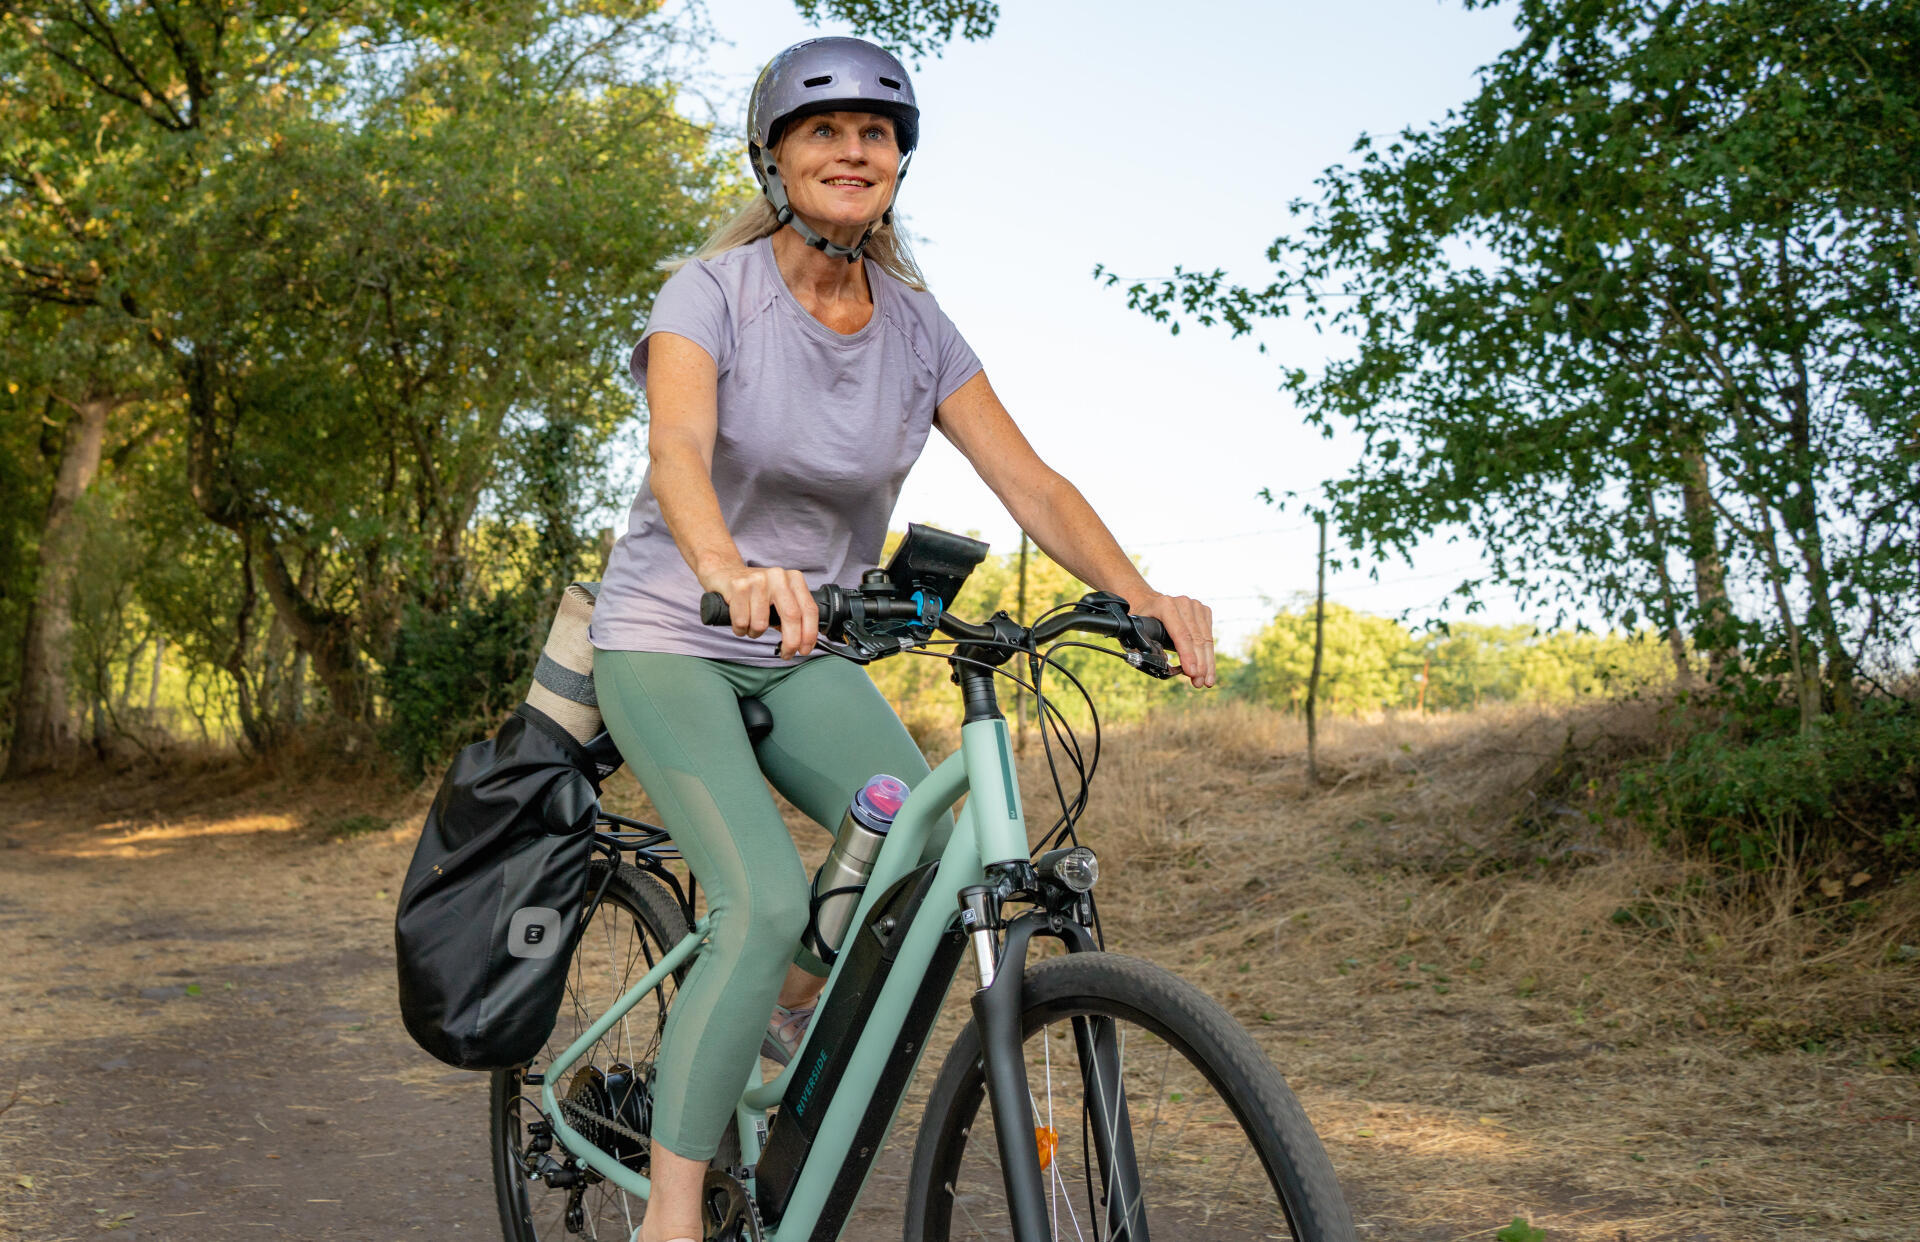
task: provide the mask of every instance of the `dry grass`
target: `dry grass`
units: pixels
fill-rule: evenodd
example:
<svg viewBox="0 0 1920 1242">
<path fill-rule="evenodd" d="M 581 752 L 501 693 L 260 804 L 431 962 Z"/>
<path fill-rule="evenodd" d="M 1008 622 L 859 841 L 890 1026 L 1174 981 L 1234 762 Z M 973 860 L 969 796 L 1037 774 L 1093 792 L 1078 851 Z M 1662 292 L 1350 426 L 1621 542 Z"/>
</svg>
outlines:
<svg viewBox="0 0 1920 1242">
<path fill-rule="evenodd" d="M 1082 838 L 1102 852 L 1110 942 L 1178 969 L 1224 999 L 1261 1038 L 1301 1093 L 1377 1237 L 1460 1237 L 1524 1214 L 1558 1238 L 1920 1237 L 1920 1081 L 1902 1061 L 1920 1047 L 1920 880 L 1871 881 L 1830 898 L 1812 881 L 1815 860 L 1790 860 L 1764 880 L 1743 879 L 1658 849 L 1609 815 L 1602 787 L 1563 789 L 1570 746 L 1589 761 L 1632 750 L 1656 723 L 1651 705 L 1618 704 L 1549 715 L 1505 707 L 1466 715 L 1333 721 L 1322 733 L 1323 790 L 1308 783 L 1299 722 L 1237 705 L 1180 713 L 1111 734 Z"/>
<path fill-rule="evenodd" d="M 1517 1214 L 1562 1240 L 1920 1238 L 1920 1077 L 1904 1064 L 1920 1040 L 1920 880 L 1877 877 L 1828 897 L 1826 859 L 1789 860 L 1767 881 L 1745 880 L 1651 847 L 1569 772 L 1569 745 L 1593 768 L 1644 743 L 1657 723 L 1653 707 L 1632 703 L 1544 715 L 1504 707 L 1467 715 L 1330 721 L 1323 733 L 1324 789 L 1309 784 L 1298 721 L 1232 704 L 1164 714 L 1142 725 L 1111 730 L 1082 837 L 1103 855 L 1102 902 L 1110 945 L 1173 967 L 1224 1000 L 1287 1073 L 1325 1139 L 1370 1239 L 1486 1238 Z M 0 1041 L 0 1061 L 30 1066 L 37 1050 L 77 1029 L 140 1041 L 172 1012 L 66 992 L 63 965 L 88 979 L 139 978 L 168 944 L 191 945 L 202 970 L 295 968 L 318 941 L 378 947 L 413 833 L 431 793 L 350 776 L 317 780 L 303 763 L 277 768 L 204 762 L 167 778 L 55 779 L 8 789 L 0 833 L 76 865 L 34 864 L 35 896 L 59 926 L 1 925 L 10 962 L 0 993 L 14 1007 Z M 47 1169 L 93 1156 L 56 1150 L 15 1107 L 0 1144 Z M 101 918 L 93 870 L 123 860 L 141 891 L 113 889 L 112 935 L 81 938 Z M 1051 819 L 1050 784 L 1037 740 L 1029 739 L 1021 771 L 1035 830 Z M 402 827 L 340 842 L 329 827 L 373 815 Z M 638 788 L 624 775 L 609 790 L 612 809 L 646 814 Z M 353 1004 L 385 1005 L 385 970 L 368 973 Z M 931 725 L 924 740 L 936 752 L 953 744 L 952 725 Z M 0 1185 L 0 1216 L 32 1197 Z M 826 834 L 804 830 L 803 857 L 818 859 Z M 960 1021 L 964 1002 L 957 988 L 947 1025 Z M 26 1075 L 29 1097 L 52 1089 Z"/>
</svg>

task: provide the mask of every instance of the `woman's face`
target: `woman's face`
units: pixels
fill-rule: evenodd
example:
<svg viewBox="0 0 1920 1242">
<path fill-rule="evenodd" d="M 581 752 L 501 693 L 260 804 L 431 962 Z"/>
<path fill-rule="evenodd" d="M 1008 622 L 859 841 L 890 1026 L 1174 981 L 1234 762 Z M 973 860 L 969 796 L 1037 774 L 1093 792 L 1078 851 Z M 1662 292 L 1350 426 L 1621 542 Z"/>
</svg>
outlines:
<svg viewBox="0 0 1920 1242">
<path fill-rule="evenodd" d="M 776 164 L 793 209 L 822 234 L 838 241 L 855 241 L 868 225 L 878 220 L 890 205 L 900 164 L 893 119 L 882 114 L 859 112 L 830 112 L 808 116 L 791 124 L 775 148 Z"/>
</svg>

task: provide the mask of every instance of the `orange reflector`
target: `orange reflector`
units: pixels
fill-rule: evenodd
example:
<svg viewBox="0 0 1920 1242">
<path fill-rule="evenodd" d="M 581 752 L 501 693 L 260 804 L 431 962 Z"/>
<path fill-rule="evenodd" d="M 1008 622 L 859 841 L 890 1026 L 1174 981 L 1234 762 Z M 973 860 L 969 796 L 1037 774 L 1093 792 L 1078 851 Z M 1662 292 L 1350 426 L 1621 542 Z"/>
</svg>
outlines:
<svg viewBox="0 0 1920 1242">
<path fill-rule="evenodd" d="M 1043 1172 L 1050 1168 L 1058 1145 L 1058 1136 L 1056 1131 L 1050 1127 L 1041 1126 L 1034 1129 L 1040 1167 Z"/>
</svg>

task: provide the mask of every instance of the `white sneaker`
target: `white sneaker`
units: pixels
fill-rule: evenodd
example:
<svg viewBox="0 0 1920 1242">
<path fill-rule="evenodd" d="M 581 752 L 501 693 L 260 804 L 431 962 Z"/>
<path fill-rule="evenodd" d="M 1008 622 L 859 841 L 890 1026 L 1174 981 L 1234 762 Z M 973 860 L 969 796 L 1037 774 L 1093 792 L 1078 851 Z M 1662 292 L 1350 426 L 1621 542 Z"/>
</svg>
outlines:
<svg viewBox="0 0 1920 1242">
<path fill-rule="evenodd" d="M 791 1062 L 803 1040 L 815 1011 L 815 1004 L 789 1008 L 776 1004 L 761 1050 L 761 1055 L 783 1066 Z"/>
</svg>

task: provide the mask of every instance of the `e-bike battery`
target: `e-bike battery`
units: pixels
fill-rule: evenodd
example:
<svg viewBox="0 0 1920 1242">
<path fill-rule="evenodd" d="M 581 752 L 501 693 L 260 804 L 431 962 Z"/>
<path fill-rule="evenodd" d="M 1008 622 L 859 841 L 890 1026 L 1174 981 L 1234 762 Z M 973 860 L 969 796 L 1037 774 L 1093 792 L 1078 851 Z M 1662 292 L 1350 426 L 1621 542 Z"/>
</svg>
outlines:
<svg viewBox="0 0 1920 1242">
<path fill-rule="evenodd" d="M 916 915 L 931 892 L 938 862 L 929 862 L 896 881 L 878 900 L 856 936 L 841 948 L 847 958 L 825 1006 L 816 1016 L 800 1062 L 796 1066 L 755 1171 L 756 1197 L 764 1219 L 773 1224 L 782 1217 L 832 1100 Z M 902 1029 L 892 1049 L 814 1231 L 814 1237 L 836 1238 L 920 1056 L 966 942 L 958 929 L 957 924 L 944 935 L 911 1003 Z"/>
</svg>

